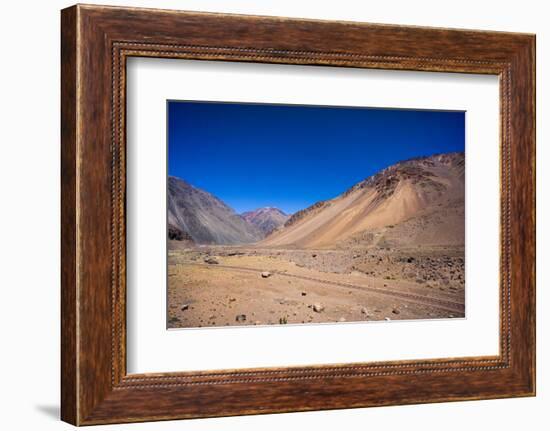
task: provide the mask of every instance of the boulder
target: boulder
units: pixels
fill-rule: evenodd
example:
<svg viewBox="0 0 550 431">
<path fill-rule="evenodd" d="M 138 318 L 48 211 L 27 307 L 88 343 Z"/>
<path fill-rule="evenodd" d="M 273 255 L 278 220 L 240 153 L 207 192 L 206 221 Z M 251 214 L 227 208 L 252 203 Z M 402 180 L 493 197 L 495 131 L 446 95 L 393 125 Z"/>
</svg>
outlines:
<svg viewBox="0 0 550 431">
<path fill-rule="evenodd" d="M 325 308 L 322 304 L 318 303 L 316 303 L 312 305 L 313 310 L 318 313 L 323 312 Z"/>
<path fill-rule="evenodd" d="M 219 264 L 219 262 L 216 258 L 212 256 L 209 256 L 204 258 L 204 262 L 208 264 Z"/>
</svg>

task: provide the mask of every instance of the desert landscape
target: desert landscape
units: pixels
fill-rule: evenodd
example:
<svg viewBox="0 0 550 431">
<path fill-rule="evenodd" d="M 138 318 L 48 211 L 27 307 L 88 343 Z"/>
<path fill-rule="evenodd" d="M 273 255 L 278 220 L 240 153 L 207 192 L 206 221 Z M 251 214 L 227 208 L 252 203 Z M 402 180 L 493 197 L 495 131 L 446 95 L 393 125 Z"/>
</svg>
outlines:
<svg viewBox="0 0 550 431">
<path fill-rule="evenodd" d="M 276 207 L 265 207 L 239 214 L 214 195 L 174 176 L 168 178 L 168 328 L 214 327 L 223 326 L 323 323 L 451 318 L 463 318 L 465 314 L 464 204 L 465 162 L 463 151 L 405 160 L 387 167 L 328 200 L 321 201 L 288 215 Z"/>
</svg>

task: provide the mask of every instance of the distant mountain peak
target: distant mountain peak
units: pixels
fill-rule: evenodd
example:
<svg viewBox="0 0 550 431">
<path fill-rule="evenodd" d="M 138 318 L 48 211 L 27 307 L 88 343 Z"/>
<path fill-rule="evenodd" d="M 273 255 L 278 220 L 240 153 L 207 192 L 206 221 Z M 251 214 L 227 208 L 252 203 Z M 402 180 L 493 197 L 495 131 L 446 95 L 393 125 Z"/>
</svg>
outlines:
<svg viewBox="0 0 550 431">
<path fill-rule="evenodd" d="M 284 224 L 289 216 L 277 207 L 263 207 L 255 210 L 242 213 L 241 216 L 245 220 L 255 226 L 267 236 Z"/>
</svg>

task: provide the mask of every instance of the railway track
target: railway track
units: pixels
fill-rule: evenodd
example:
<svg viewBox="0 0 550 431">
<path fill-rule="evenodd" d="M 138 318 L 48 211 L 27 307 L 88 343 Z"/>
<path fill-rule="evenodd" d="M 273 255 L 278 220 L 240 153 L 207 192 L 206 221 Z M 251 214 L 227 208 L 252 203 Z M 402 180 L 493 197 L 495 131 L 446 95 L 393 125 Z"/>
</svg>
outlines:
<svg viewBox="0 0 550 431">
<path fill-rule="evenodd" d="M 390 289 L 359 285 L 343 282 L 339 282 L 312 277 L 287 273 L 279 271 L 269 271 L 273 274 L 285 277 L 298 279 L 315 282 L 328 285 L 367 292 L 371 292 L 377 294 L 406 300 L 414 303 L 436 307 L 447 311 L 465 313 L 465 305 L 460 303 L 444 299 L 438 298 L 412 293 L 398 291 Z M 258 273 L 265 271 L 251 268 L 218 264 L 213 265 L 193 262 L 188 262 L 184 264 L 213 268 L 220 268 Z"/>
</svg>

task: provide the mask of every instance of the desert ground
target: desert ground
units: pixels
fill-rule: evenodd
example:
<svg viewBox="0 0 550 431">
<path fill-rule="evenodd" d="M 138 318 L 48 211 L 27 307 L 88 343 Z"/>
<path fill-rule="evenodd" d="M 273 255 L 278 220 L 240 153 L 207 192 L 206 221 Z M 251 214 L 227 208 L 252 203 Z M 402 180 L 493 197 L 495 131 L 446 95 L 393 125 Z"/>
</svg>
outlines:
<svg viewBox="0 0 550 431">
<path fill-rule="evenodd" d="M 412 319 L 464 318 L 464 247 L 417 247 L 408 249 L 372 248 L 336 250 L 302 250 L 278 248 L 263 248 L 240 246 L 188 246 L 171 241 L 168 259 L 168 328 L 256 325 L 407 320 Z"/>
</svg>

